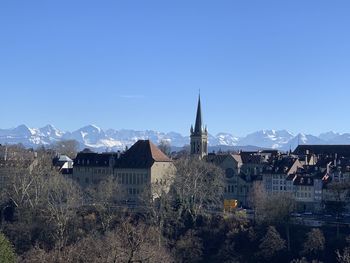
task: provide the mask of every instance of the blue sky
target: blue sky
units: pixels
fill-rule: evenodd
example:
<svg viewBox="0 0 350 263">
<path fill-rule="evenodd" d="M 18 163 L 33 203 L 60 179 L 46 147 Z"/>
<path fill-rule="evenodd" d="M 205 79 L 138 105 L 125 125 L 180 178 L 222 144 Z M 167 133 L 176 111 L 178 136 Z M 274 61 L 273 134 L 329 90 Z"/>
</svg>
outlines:
<svg viewBox="0 0 350 263">
<path fill-rule="evenodd" d="M 24 123 L 32 127 L 39 127 L 49 123 L 64 130 L 73 130 L 87 124 L 95 124 L 103 128 L 155 129 L 162 131 L 177 131 L 187 135 L 190 125 L 194 122 L 198 91 L 201 90 L 204 120 L 212 134 L 222 131 L 242 135 L 261 129 L 287 129 L 294 132 L 318 133 L 330 130 L 350 133 L 350 15 L 350 1 L 297 0 L 291 1 L 271 0 L 211 1 L 197 0 L 155 1 L 151 0 L 99 1 L 76 0 L 44 1 L 27 1 L 5 0 L 0 2 L 0 89 L 1 93 L 0 114 L 0 127 L 7 128 Z"/>
</svg>

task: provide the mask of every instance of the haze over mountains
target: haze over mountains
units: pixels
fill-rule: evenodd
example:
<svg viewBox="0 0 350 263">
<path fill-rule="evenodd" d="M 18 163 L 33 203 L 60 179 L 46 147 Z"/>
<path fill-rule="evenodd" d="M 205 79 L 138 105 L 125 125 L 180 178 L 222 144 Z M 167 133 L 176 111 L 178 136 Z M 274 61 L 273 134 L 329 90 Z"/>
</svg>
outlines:
<svg viewBox="0 0 350 263">
<path fill-rule="evenodd" d="M 189 144 L 189 136 L 183 136 L 182 134 L 174 132 L 165 133 L 151 130 L 139 131 L 123 129 L 119 130 L 112 129 L 104 130 L 94 125 L 88 125 L 72 132 L 65 132 L 58 129 L 51 125 L 47 125 L 41 128 L 30 128 L 25 125 L 21 125 L 17 127 L 9 129 L 0 129 L 0 144 L 15 144 L 20 143 L 27 147 L 37 147 L 42 145 L 47 146 L 61 140 L 73 139 L 79 142 L 81 148 L 87 147 L 97 151 L 108 151 L 125 149 L 126 146 L 130 146 L 139 139 L 149 139 L 158 144 L 161 140 L 168 140 L 173 147 L 182 147 Z M 343 134 L 332 132 L 323 133 L 318 136 L 300 133 L 294 134 L 286 130 L 261 130 L 242 137 L 238 137 L 228 133 L 219 133 L 216 135 L 209 135 L 208 144 L 212 149 L 221 147 L 224 149 L 235 147 L 251 146 L 284 150 L 294 149 L 299 144 L 350 144 L 350 133 Z"/>
</svg>

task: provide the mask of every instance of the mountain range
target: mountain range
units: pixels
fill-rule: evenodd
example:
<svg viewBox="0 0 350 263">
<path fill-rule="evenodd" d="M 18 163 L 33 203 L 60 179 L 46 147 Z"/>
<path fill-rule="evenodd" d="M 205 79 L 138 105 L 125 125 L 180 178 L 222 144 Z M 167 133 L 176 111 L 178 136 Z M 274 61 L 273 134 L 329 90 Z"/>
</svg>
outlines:
<svg viewBox="0 0 350 263">
<path fill-rule="evenodd" d="M 175 150 L 189 144 L 189 136 L 183 136 L 182 134 L 174 132 L 165 133 L 151 130 L 139 131 L 124 129 L 119 130 L 111 129 L 104 130 L 94 125 L 88 125 L 72 132 L 65 132 L 58 129 L 51 125 L 47 125 L 41 128 L 30 128 L 24 124 L 17 127 L 8 129 L 0 129 L 0 144 L 16 144 L 20 143 L 27 147 L 47 146 L 55 143 L 61 140 L 69 140 L 73 139 L 79 142 L 80 148 L 90 148 L 96 151 L 110 151 L 121 150 L 132 145 L 139 139 L 149 139 L 157 144 L 163 140 L 168 141 Z M 283 150 L 293 149 L 300 144 L 350 144 L 350 133 L 344 133 L 344 134 L 332 132 L 323 133 L 317 136 L 304 133 L 294 134 L 286 130 L 261 130 L 242 137 L 235 136 L 228 133 L 219 133 L 215 135 L 209 135 L 208 140 L 208 144 L 211 149 L 237 149 L 249 146 L 250 148 L 254 147 Z"/>
</svg>

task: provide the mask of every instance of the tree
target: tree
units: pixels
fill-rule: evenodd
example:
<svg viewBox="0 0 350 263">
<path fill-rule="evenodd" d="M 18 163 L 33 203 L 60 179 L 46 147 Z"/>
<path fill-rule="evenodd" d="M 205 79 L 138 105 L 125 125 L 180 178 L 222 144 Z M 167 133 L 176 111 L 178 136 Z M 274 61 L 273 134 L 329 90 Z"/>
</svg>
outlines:
<svg viewBox="0 0 350 263">
<path fill-rule="evenodd" d="M 102 227 L 102 229 L 104 232 L 108 230 L 112 221 L 115 216 L 117 211 L 115 207 L 119 200 L 120 202 L 121 194 L 121 189 L 118 184 L 118 183 L 113 176 L 109 176 L 104 180 L 100 181 L 99 184 L 88 189 L 85 194 L 89 196 L 87 197 L 89 205 L 90 203 L 97 210 Z"/>
<path fill-rule="evenodd" d="M 68 230 L 69 222 L 72 221 L 76 214 L 76 209 L 82 205 L 82 195 L 78 186 L 75 182 L 62 176 L 63 175 L 56 175 L 48 178 L 46 182 L 47 189 L 46 190 L 45 197 L 46 201 L 45 206 L 45 212 L 47 219 L 51 222 L 56 226 L 56 230 L 53 234 L 58 243 L 58 252 L 65 246 L 68 238 Z"/>
<path fill-rule="evenodd" d="M 264 187 L 262 183 L 254 182 L 252 188 L 252 189 L 249 194 L 248 201 L 249 199 L 249 205 L 253 208 L 254 212 L 254 223 L 257 219 L 259 214 L 260 215 L 264 215 L 265 203 L 267 200 L 267 194 Z M 261 221 L 261 218 L 258 219 Z"/>
<path fill-rule="evenodd" d="M 338 250 L 336 251 L 337 259 L 339 263 L 350 263 L 350 247 L 346 247 L 346 249 L 345 247 L 342 253 Z"/>
<path fill-rule="evenodd" d="M 261 240 L 261 242 L 259 246 L 259 255 L 260 255 L 267 260 L 271 259 L 279 252 L 286 248 L 286 240 L 282 239 L 275 227 L 271 226 L 269 226 L 266 234 Z"/>
<path fill-rule="evenodd" d="M 176 161 L 175 165 L 176 171 L 173 187 L 175 199 L 177 200 L 179 214 L 188 213 L 194 219 L 200 214 L 205 214 L 214 212 L 222 208 L 224 183 L 224 174 L 222 170 L 216 166 L 195 158 L 183 158 Z"/>
<path fill-rule="evenodd" d="M 12 245 L 9 241 L 5 236 L 5 235 L 0 232 L 0 263 L 12 263 L 16 262 L 16 256 Z"/>
<path fill-rule="evenodd" d="M 345 207 L 346 203 L 344 199 L 345 199 L 346 194 L 348 194 L 350 186 L 350 182 L 332 182 L 327 186 L 327 190 L 328 190 L 332 197 L 332 200 L 329 200 L 325 202 L 325 208 L 328 213 L 332 214 L 336 217 L 337 221 L 337 236 L 339 239 L 340 233 L 340 227 L 339 220 L 341 213 L 345 211 Z"/>
<path fill-rule="evenodd" d="M 54 150 L 61 154 L 67 155 L 69 157 L 73 159 L 75 158 L 79 149 L 79 142 L 78 142 L 75 140 L 63 140 L 55 143 L 53 147 Z"/>
<path fill-rule="evenodd" d="M 194 230 L 188 230 L 176 243 L 176 259 L 180 262 L 201 262 L 202 257 L 203 253 L 203 248 L 202 241 L 196 234 Z"/>
<path fill-rule="evenodd" d="M 325 238 L 321 230 L 319 229 L 312 229 L 311 231 L 307 233 L 307 236 L 305 241 L 303 245 L 303 253 L 307 255 L 311 255 L 316 256 L 318 253 L 323 251 L 325 247 Z"/>
<path fill-rule="evenodd" d="M 346 242 L 348 246 L 344 248 L 345 249 L 341 252 L 340 250 L 336 250 L 336 254 L 338 262 L 341 263 L 350 263 L 350 236 L 347 236 L 346 238 Z"/>
<path fill-rule="evenodd" d="M 257 222 L 261 224 L 274 225 L 279 225 L 284 226 L 286 230 L 287 242 L 287 248 L 290 252 L 290 229 L 291 213 L 294 211 L 296 204 L 295 200 L 291 194 L 287 193 L 283 193 L 268 195 L 263 192 L 261 192 L 259 196 L 255 199 L 258 201 L 255 201 L 256 217 Z"/>
<path fill-rule="evenodd" d="M 171 256 L 165 247 L 158 244 L 158 231 L 161 231 L 153 226 L 146 225 L 140 222 L 134 222 L 127 219 L 120 223 L 120 224 L 115 231 L 107 233 L 104 243 L 108 251 L 107 256 L 107 260 L 104 262 L 119 262 L 123 263 L 142 262 L 172 262 Z"/>
<path fill-rule="evenodd" d="M 170 157 L 171 153 L 171 146 L 169 141 L 167 140 L 163 140 L 165 139 L 161 140 L 158 146 L 158 147 L 163 153 L 169 157 Z"/>
</svg>

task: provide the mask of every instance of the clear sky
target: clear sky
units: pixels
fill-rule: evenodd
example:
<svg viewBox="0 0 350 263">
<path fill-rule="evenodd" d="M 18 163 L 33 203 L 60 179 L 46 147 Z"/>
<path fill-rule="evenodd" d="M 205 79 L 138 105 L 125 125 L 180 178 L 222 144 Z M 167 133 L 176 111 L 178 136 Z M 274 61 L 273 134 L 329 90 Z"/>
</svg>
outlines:
<svg viewBox="0 0 350 263">
<path fill-rule="evenodd" d="M 241 135 L 261 129 L 287 129 L 293 132 L 319 133 L 330 130 L 350 133 L 350 0 L 274 0 L 230 0 L 226 1 L 182 0 L 158 0 L 91 1 L 85 0 L 31 1 L 3 0 L 0 4 L 0 128 L 9 128 L 24 123 L 31 127 L 40 127 L 49 123 L 63 130 L 73 130 L 88 124 L 95 124 L 103 128 L 153 129 L 166 132 L 175 131 L 188 134 L 190 126 L 194 122 L 198 91 L 201 90 L 203 115 L 209 131 L 214 134 L 221 131 Z"/>
</svg>

